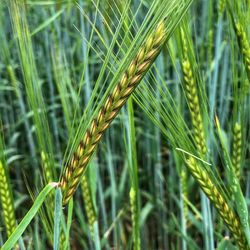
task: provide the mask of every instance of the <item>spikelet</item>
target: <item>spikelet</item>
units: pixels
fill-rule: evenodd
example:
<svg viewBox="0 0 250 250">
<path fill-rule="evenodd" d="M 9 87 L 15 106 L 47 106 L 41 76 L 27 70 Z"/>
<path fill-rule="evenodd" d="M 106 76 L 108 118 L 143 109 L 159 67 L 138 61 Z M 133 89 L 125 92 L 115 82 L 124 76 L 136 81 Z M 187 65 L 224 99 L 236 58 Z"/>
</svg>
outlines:
<svg viewBox="0 0 250 250">
<path fill-rule="evenodd" d="M 184 76 L 184 88 L 190 112 L 194 134 L 195 143 L 199 153 L 203 155 L 203 156 L 206 155 L 207 150 L 204 131 L 201 113 L 198 94 L 196 83 L 193 74 L 191 66 L 188 55 L 186 40 L 184 34 L 183 30 L 181 33 L 182 34 L 182 38 L 184 55 L 182 63 L 182 68 Z"/>
<path fill-rule="evenodd" d="M 239 180 L 240 180 L 241 168 L 241 164 L 242 146 L 242 138 L 241 127 L 239 123 L 236 123 L 234 127 L 233 134 L 233 141 L 232 158 L 232 165 L 234 169 L 235 174 L 238 179 Z"/>
<path fill-rule="evenodd" d="M 70 199 L 73 195 L 77 187 L 89 161 L 94 152 L 97 145 L 105 131 L 116 116 L 123 105 L 139 83 L 152 64 L 159 53 L 166 38 L 165 33 L 165 26 L 163 21 L 159 23 L 159 24 L 153 34 L 151 34 L 144 45 L 140 49 L 137 55 L 131 63 L 123 75 L 120 81 L 108 97 L 104 105 L 100 110 L 98 114 L 91 124 L 89 129 L 86 131 L 84 136 L 77 148 L 70 162 L 65 166 L 64 171 L 60 179 L 60 183 L 63 194 L 63 205 L 67 204 Z"/>
<path fill-rule="evenodd" d="M 139 231 L 135 229 L 139 227 L 138 222 L 138 212 L 136 203 L 137 203 L 136 191 L 135 191 L 134 187 L 131 187 L 130 192 L 130 200 L 131 214 L 132 222 L 133 234 L 133 241 L 134 245 L 133 249 L 136 250 L 140 250 L 140 235 L 137 235 Z"/>
<path fill-rule="evenodd" d="M 65 250 L 66 239 L 65 234 L 61 228 L 59 242 L 59 249 L 61 250 Z"/>
<path fill-rule="evenodd" d="M 9 184 L 7 175 L 6 170 L 2 162 L 0 160 L 0 197 L 2 208 L 3 215 L 4 219 L 4 223 L 6 228 L 7 236 L 8 237 L 12 234 L 15 229 L 16 225 L 16 222 L 14 210 L 14 206 L 12 194 L 10 185 Z"/>
<path fill-rule="evenodd" d="M 216 186 L 212 181 L 206 171 L 201 168 L 195 160 L 194 158 L 190 157 L 187 161 L 187 166 L 193 176 L 198 182 L 201 188 L 214 205 L 221 217 L 228 227 L 232 233 L 235 239 L 237 244 L 241 250 L 245 250 L 249 249 L 244 233 L 241 227 L 240 221 L 238 217 L 230 207 L 225 200 Z"/>
<path fill-rule="evenodd" d="M 240 23 L 240 22 L 235 21 L 235 25 L 234 26 L 237 37 L 238 42 L 243 59 L 245 65 L 246 71 L 250 82 L 250 46 L 248 41 L 247 36 L 245 31 Z"/>
<path fill-rule="evenodd" d="M 93 203 L 91 195 L 91 192 L 88 180 L 86 174 L 86 173 L 82 176 L 81 185 L 83 193 L 83 197 L 85 209 L 88 221 L 88 223 L 90 227 L 91 232 L 93 233 L 93 225 L 94 223 L 97 219 L 96 214 Z"/>
</svg>

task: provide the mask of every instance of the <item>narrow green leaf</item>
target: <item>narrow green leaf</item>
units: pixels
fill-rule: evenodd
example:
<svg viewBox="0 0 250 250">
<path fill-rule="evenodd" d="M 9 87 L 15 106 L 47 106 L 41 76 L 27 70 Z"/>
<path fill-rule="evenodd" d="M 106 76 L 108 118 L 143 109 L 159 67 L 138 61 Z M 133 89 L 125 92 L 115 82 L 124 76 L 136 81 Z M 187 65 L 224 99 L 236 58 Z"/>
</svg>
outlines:
<svg viewBox="0 0 250 250">
<path fill-rule="evenodd" d="M 48 19 L 43 23 L 36 28 L 31 34 L 32 37 L 34 35 L 43 29 L 56 19 L 57 17 L 61 15 L 64 10 L 65 9 L 62 9 L 56 13 L 54 14 L 56 15 L 54 15 Z"/>
<path fill-rule="evenodd" d="M 66 241 L 65 241 L 66 243 L 64 247 L 64 250 L 67 250 L 68 248 L 69 238 L 71 225 L 72 223 L 73 205 L 73 199 L 71 199 L 69 203 L 68 210 L 67 224 L 66 233 Z"/>
<path fill-rule="evenodd" d="M 62 200 L 62 195 L 61 190 L 59 187 L 57 190 L 56 188 L 55 202 L 54 219 L 54 250 L 58 250 L 59 249 L 60 237 L 60 224 L 61 218 Z"/>
<path fill-rule="evenodd" d="M 52 191 L 51 190 L 57 187 L 58 183 L 53 182 L 46 185 L 40 193 L 34 202 L 33 206 L 31 208 L 22 220 L 13 233 L 5 243 L 2 247 L 1 250 L 10 250 L 15 244 L 21 236 L 34 217 L 37 213 L 39 209 L 43 203 L 48 194 Z"/>
</svg>

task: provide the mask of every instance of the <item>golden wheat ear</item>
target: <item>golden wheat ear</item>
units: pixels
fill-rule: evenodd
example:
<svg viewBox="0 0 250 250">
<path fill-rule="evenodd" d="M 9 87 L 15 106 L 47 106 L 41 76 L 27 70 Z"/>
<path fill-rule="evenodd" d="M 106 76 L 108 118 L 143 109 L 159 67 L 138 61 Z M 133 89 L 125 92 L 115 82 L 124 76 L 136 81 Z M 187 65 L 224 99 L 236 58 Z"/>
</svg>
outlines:
<svg viewBox="0 0 250 250">
<path fill-rule="evenodd" d="M 157 26 L 155 30 L 147 39 L 144 45 L 140 49 L 137 55 L 132 61 L 120 80 L 108 97 L 104 105 L 100 110 L 97 116 L 92 121 L 89 129 L 86 131 L 84 136 L 79 145 L 74 153 L 72 158 L 68 165 L 65 168 L 62 176 L 60 179 L 60 183 L 63 195 L 63 205 L 67 204 L 70 199 L 73 195 L 77 187 L 89 161 L 94 152 L 97 145 L 105 131 L 116 116 L 123 105 L 139 83 L 152 64 L 159 53 L 166 38 L 165 27 L 164 21 L 161 21 Z"/>
</svg>

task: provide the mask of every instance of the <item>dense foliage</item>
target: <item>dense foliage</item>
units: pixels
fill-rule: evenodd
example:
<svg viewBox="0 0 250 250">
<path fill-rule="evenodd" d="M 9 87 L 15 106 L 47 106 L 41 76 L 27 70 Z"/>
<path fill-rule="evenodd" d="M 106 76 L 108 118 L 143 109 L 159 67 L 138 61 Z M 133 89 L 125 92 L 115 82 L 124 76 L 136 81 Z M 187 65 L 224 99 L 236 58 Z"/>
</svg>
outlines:
<svg viewBox="0 0 250 250">
<path fill-rule="evenodd" d="M 172 249 L 250 249 L 250 233 L 248 214 L 250 179 L 249 171 L 250 151 L 250 1 L 224 0 L 217 1 L 189 0 L 61 0 L 34 1 L 24 0 L 0 0 L 0 224 L 0 243 L 1 249 Z"/>
</svg>

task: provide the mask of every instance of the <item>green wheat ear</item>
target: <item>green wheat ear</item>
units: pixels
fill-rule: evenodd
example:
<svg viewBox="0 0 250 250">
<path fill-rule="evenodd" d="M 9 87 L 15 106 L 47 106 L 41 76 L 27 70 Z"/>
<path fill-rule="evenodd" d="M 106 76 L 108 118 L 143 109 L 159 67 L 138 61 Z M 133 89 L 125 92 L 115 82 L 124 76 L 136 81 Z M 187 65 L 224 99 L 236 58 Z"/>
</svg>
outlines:
<svg viewBox="0 0 250 250">
<path fill-rule="evenodd" d="M 0 160 L 0 198 L 2 206 L 2 210 L 4 219 L 4 223 L 6 228 L 7 233 L 7 237 L 8 237 L 14 232 L 16 225 L 16 221 L 15 216 L 13 199 L 10 185 L 9 184 L 7 175 L 6 170 L 2 162 Z"/>
<path fill-rule="evenodd" d="M 182 67 L 184 78 L 184 89 L 186 96 L 190 112 L 194 134 L 195 143 L 199 153 L 203 155 L 203 156 L 206 155 L 207 150 L 205 137 L 200 106 L 199 101 L 198 92 L 195 79 L 192 70 L 191 65 L 188 54 L 188 50 L 185 36 L 183 30 L 181 30 L 181 33 L 183 45 L 183 54 Z"/>
<path fill-rule="evenodd" d="M 93 233 L 93 227 L 94 223 L 97 219 L 96 212 L 95 213 L 94 205 L 92 199 L 90 187 L 86 173 L 82 176 L 81 184 L 83 195 L 84 204 L 87 217 L 91 232 Z"/>
<path fill-rule="evenodd" d="M 240 49 L 242 55 L 246 70 L 249 80 L 250 82 L 250 46 L 247 37 L 246 33 L 240 22 L 235 21 L 234 27 Z"/>
<path fill-rule="evenodd" d="M 201 188 L 207 196 L 211 201 L 226 224 L 232 233 L 232 234 L 235 239 L 237 244 L 241 250 L 245 250 L 249 249 L 245 235 L 238 217 L 228 204 L 223 196 L 220 192 L 215 184 L 210 178 L 206 171 L 201 168 L 194 158 L 190 157 L 186 162 L 189 169 L 194 178 L 197 180 Z"/>
<path fill-rule="evenodd" d="M 86 131 L 84 136 L 73 155 L 72 159 L 65 167 L 62 175 L 60 179 L 60 183 L 63 194 L 63 205 L 67 204 L 75 192 L 90 159 L 94 152 L 97 145 L 105 131 L 116 116 L 121 108 L 137 86 L 156 58 L 160 51 L 165 40 L 166 40 L 165 25 L 163 21 L 161 21 L 153 33 L 149 37 L 139 51 L 137 55 L 130 64 L 129 66 L 114 89 L 107 98 L 105 103 L 95 118 L 91 123 L 90 128 Z"/>
<path fill-rule="evenodd" d="M 239 181 L 240 181 L 241 173 L 241 165 L 242 147 L 242 136 L 241 127 L 239 123 L 236 123 L 234 127 L 233 134 L 233 141 L 232 158 L 232 165 L 234 169 L 235 174 L 238 180 Z"/>
<path fill-rule="evenodd" d="M 138 222 L 138 206 L 136 205 L 137 201 L 136 192 L 134 188 L 135 187 L 131 187 L 129 195 L 130 197 L 131 216 L 132 220 L 132 228 L 134 229 L 139 227 Z M 133 232 L 133 234 L 134 250 L 139 250 L 141 249 L 140 244 L 140 239 L 139 235 L 135 235 L 138 233 L 135 229 Z"/>
</svg>

